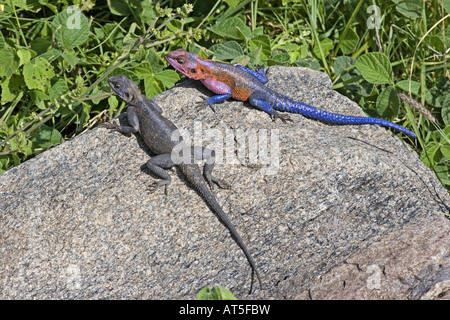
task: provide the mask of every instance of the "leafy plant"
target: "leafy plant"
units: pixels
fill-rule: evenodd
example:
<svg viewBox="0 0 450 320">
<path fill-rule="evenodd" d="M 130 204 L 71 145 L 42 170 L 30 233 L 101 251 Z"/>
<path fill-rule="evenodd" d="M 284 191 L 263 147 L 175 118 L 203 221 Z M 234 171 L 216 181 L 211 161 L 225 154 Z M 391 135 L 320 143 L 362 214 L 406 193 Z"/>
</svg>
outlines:
<svg viewBox="0 0 450 320">
<path fill-rule="evenodd" d="M 109 90 L 104 90 L 106 77 L 111 74 L 123 73 L 138 81 L 143 80 L 146 94 L 150 97 L 174 85 L 180 79 L 174 70 L 165 70 L 164 62 L 153 48 L 187 35 L 196 36 L 195 31 L 184 32 L 181 25 L 173 28 L 175 17 L 180 24 L 187 22 L 192 6 L 186 5 L 177 9 L 163 9 L 149 2 L 131 1 L 109 1 L 110 5 L 99 8 L 94 7 L 94 1 L 85 1 L 81 9 L 76 4 L 69 7 L 68 1 L 60 1 L 55 5 L 45 0 L 35 1 L 0 1 L 0 9 L 2 13 L 0 39 L 0 83 L 1 87 L 0 130 L 0 173 L 32 156 L 49 148 L 93 125 L 105 117 L 112 118 L 122 110 L 123 106 L 118 107 L 116 97 L 109 97 Z M 87 11 L 93 14 L 89 20 L 86 15 Z"/>
<path fill-rule="evenodd" d="M 197 296 L 197 300 L 237 300 L 231 292 L 226 288 L 222 286 L 216 286 L 212 288 L 206 287 L 205 287 L 198 292 Z"/>
</svg>

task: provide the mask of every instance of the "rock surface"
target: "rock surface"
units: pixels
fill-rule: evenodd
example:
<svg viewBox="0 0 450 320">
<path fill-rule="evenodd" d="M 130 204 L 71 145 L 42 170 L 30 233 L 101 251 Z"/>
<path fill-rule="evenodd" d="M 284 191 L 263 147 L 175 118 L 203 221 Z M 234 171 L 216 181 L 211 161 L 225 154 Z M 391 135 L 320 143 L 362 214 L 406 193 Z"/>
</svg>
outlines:
<svg viewBox="0 0 450 320">
<path fill-rule="evenodd" d="M 242 252 L 195 191 L 189 187 L 176 169 L 171 169 L 172 181 L 166 196 L 163 189 L 151 194 L 146 190 L 155 177 L 143 166 L 150 155 L 138 136 L 127 137 L 100 127 L 87 132 L 48 151 L 0 175 L 0 299 L 194 299 L 201 288 L 220 284 L 230 289 L 240 299 L 433 299 L 450 298 L 450 223 L 443 214 L 449 212 L 450 197 L 434 176 L 404 144 L 385 129 L 377 126 L 332 126 L 293 114 L 291 123 L 273 122 L 266 114 L 238 101 L 228 101 L 212 108 L 195 106 L 200 97 L 211 94 L 198 83 L 189 80 L 154 98 L 164 110 L 164 115 L 205 145 L 214 145 L 219 157 L 214 174 L 232 183 L 232 190 L 215 190 L 216 195 L 250 249 L 260 270 L 265 290 L 257 289 L 249 296 L 251 270 Z M 331 89 L 331 83 L 326 75 L 303 68 L 271 67 L 268 72 L 269 86 L 287 95 L 325 110 L 351 115 L 364 115 L 357 105 Z"/>
</svg>

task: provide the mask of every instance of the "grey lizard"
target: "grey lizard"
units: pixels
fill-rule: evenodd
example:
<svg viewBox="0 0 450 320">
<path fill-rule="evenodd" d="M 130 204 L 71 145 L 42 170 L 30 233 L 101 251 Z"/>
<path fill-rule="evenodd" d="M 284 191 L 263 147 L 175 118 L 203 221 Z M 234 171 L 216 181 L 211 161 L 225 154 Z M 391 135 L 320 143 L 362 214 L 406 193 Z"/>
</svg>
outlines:
<svg viewBox="0 0 450 320">
<path fill-rule="evenodd" d="M 233 239 L 243 251 L 252 269 L 252 282 L 255 273 L 262 290 L 262 282 L 254 260 L 236 229 L 223 210 L 210 190 L 214 183 L 223 188 L 230 188 L 225 182 L 212 176 L 215 159 L 215 151 L 206 148 L 194 146 L 190 148 L 191 153 L 186 164 L 186 159 L 181 163 L 174 163 L 172 156 L 173 148 L 183 142 L 181 136 L 179 141 L 172 141 L 172 134 L 178 129 L 173 123 L 162 115 L 162 109 L 153 101 L 145 97 L 134 82 L 123 75 L 119 75 L 108 78 L 109 84 L 115 93 L 119 96 L 128 104 L 127 113 L 128 126 L 121 126 L 111 123 L 104 125 L 109 129 L 115 130 L 128 135 L 132 133 L 139 133 L 150 150 L 155 155 L 146 164 L 149 170 L 162 179 L 151 185 L 151 191 L 155 191 L 159 186 L 167 186 L 171 181 L 171 176 L 164 170 L 177 166 L 189 182 L 201 196 L 207 204 L 229 231 Z M 195 160 L 206 160 L 203 176 Z"/>
</svg>

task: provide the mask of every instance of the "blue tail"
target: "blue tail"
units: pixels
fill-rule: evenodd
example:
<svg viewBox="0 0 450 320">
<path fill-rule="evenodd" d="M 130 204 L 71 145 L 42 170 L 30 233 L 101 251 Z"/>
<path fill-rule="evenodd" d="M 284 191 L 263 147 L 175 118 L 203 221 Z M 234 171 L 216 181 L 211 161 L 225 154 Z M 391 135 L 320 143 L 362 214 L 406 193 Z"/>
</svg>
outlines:
<svg viewBox="0 0 450 320">
<path fill-rule="evenodd" d="M 304 103 L 291 101 L 285 97 L 281 96 L 276 97 L 272 97 L 272 105 L 278 110 L 293 113 L 299 113 L 306 117 L 322 121 L 333 124 L 349 125 L 368 124 L 375 124 L 395 129 L 404 133 L 416 139 L 416 134 L 399 125 L 386 120 L 376 118 L 368 117 L 349 116 L 332 113 L 318 109 Z"/>
</svg>

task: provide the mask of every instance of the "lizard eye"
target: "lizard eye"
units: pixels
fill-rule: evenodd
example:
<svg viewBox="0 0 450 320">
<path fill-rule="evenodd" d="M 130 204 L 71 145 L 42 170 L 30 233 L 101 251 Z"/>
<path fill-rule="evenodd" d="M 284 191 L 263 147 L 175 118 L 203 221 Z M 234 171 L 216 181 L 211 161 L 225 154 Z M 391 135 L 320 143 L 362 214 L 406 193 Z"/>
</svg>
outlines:
<svg viewBox="0 0 450 320">
<path fill-rule="evenodd" d="M 191 69 L 190 72 L 191 74 L 195 74 L 196 72 L 196 70 L 195 69 Z"/>
</svg>

